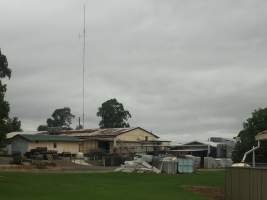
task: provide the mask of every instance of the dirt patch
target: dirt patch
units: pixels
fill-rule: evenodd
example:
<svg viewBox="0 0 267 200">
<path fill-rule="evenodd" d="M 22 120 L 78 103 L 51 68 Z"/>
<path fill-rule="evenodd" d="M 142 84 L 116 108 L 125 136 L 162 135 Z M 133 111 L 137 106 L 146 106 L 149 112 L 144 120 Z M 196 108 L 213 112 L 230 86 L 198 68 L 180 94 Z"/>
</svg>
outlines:
<svg viewBox="0 0 267 200">
<path fill-rule="evenodd" d="M 79 165 L 74 163 L 65 163 L 67 164 L 56 163 L 56 166 L 46 166 L 43 168 L 39 168 L 33 165 L 14 165 L 16 164 L 2 165 L 0 163 L 0 172 L 3 171 L 10 171 L 29 172 L 50 172 L 48 171 L 55 172 L 66 172 L 64 171 L 71 172 L 113 172 L 115 168 L 115 167 L 94 166 L 92 166 Z M 0 175 L 0 181 L 2 177 Z"/>
<path fill-rule="evenodd" d="M 29 165 L 21 165 L 11 164 L 7 164 L 5 165 L 0 165 L 0 170 L 25 170 L 32 169 L 33 167 Z"/>
<path fill-rule="evenodd" d="M 196 193 L 197 193 L 201 194 L 206 197 L 210 200 L 224 200 L 224 193 L 223 189 L 215 187 L 196 186 L 190 186 L 185 188 L 188 190 Z"/>
</svg>

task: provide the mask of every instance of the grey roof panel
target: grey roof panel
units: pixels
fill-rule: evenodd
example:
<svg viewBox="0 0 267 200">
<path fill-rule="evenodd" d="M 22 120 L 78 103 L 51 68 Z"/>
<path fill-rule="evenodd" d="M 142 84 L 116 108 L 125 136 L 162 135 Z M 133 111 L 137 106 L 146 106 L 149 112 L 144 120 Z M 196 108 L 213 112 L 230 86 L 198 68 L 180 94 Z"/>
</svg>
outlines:
<svg viewBox="0 0 267 200">
<path fill-rule="evenodd" d="M 33 141 L 42 141 L 57 142 L 61 142 L 59 141 L 66 142 L 79 142 L 80 140 L 80 139 L 70 136 L 53 135 L 39 134 L 32 135 L 28 134 L 20 134 L 16 136 L 19 136 L 29 141 L 35 142 Z"/>
</svg>

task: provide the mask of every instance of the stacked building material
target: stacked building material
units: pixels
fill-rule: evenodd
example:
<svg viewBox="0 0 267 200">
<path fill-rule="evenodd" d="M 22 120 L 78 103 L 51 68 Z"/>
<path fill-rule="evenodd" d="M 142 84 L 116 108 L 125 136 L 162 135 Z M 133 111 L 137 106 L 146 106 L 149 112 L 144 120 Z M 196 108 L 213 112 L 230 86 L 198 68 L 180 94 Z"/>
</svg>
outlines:
<svg viewBox="0 0 267 200">
<path fill-rule="evenodd" d="M 185 155 L 185 158 L 192 159 L 193 161 L 194 170 L 201 168 L 201 157 L 198 157 L 190 155 Z"/>
<path fill-rule="evenodd" d="M 194 161 L 190 158 L 191 159 L 187 158 L 178 158 L 178 170 L 176 170 L 180 173 L 193 173 L 194 171 Z"/>
<path fill-rule="evenodd" d="M 204 160 L 204 168 L 209 169 L 215 169 L 222 168 L 231 167 L 233 163 L 234 162 L 230 159 L 226 158 L 217 158 L 217 159 L 210 157 L 205 157 Z"/>
<path fill-rule="evenodd" d="M 222 168 L 231 167 L 233 163 L 232 159 L 226 158 L 219 158 L 215 159 L 219 168 Z"/>
<path fill-rule="evenodd" d="M 141 173 L 148 172 L 156 173 L 160 173 L 161 171 L 155 167 L 154 167 L 148 163 L 139 159 L 136 160 L 130 161 L 125 161 L 123 165 L 122 166 L 114 170 L 118 172 L 137 172 Z"/>
<path fill-rule="evenodd" d="M 214 169 L 218 168 L 217 163 L 215 159 L 211 157 L 205 157 L 204 160 L 204 168 L 207 169 Z"/>
<path fill-rule="evenodd" d="M 163 157 L 161 161 L 161 165 L 160 169 L 162 173 L 171 174 L 177 174 L 177 158 L 175 157 L 164 157 L 164 159 Z"/>
</svg>

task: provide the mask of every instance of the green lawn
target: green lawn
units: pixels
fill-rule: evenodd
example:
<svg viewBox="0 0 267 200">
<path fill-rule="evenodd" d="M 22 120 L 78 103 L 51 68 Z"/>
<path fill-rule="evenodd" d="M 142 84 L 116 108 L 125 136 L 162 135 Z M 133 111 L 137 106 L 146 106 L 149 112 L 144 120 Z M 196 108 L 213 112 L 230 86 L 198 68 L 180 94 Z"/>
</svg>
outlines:
<svg viewBox="0 0 267 200">
<path fill-rule="evenodd" d="M 3 200 L 124 200 L 162 200 L 166 199 L 179 200 L 206 200 L 206 198 L 194 193 L 189 192 L 183 189 L 183 186 L 187 185 L 202 186 L 210 186 L 223 187 L 224 181 L 224 172 L 200 172 L 193 174 L 169 176 L 171 175 L 143 174 L 109 173 L 41 173 L 7 172 L 0 172 L 0 199 Z"/>
</svg>

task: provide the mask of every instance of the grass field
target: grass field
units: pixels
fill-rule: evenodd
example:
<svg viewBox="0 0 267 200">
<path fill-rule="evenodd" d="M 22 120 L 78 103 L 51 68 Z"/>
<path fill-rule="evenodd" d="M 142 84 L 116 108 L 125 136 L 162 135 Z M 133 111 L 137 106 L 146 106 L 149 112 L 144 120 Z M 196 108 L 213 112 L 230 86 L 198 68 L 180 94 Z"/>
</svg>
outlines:
<svg viewBox="0 0 267 200">
<path fill-rule="evenodd" d="M 199 172 L 194 174 L 170 176 L 168 175 L 144 174 L 100 173 L 37 173 L 15 172 L 0 172 L 0 199 L 3 200 L 124 200 L 162 200 L 166 199 L 181 200 L 206 200 L 206 198 L 198 194 L 193 193 L 184 189 L 184 186 L 208 186 L 223 187 L 224 181 L 224 172 Z"/>
</svg>

